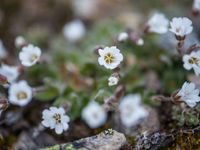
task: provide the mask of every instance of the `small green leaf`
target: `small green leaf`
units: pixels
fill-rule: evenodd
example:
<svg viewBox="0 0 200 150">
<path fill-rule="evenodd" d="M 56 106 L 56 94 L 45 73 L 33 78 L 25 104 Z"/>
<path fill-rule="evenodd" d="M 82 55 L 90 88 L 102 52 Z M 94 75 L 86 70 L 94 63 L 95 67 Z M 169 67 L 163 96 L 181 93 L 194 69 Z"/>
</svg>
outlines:
<svg viewBox="0 0 200 150">
<path fill-rule="evenodd" d="M 200 111 L 200 105 L 197 105 L 196 109 L 199 113 Z"/>
<path fill-rule="evenodd" d="M 47 90 L 36 93 L 34 97 L 35 97 L 35 99 L 43 101 L 48 101 L 53 99 L 57 97 L 59 93 L 58 89 L 54 87 L 49 87 L 49 89 L 47 89 Z"/>
</svg>

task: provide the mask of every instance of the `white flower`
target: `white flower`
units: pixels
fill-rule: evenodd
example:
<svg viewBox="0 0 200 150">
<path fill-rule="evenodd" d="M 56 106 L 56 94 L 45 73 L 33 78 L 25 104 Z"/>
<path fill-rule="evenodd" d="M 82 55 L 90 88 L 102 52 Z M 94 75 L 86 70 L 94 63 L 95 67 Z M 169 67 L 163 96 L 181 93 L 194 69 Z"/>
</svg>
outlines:
<svg viewBox="0 0 200 150">
<path fill-rule="evenodd" d="M 22 80 L 22 81 L 17 82 L 19 83 L 15 83 L 11 84 L 11 85 L 8 92 L 9 94 L 9 102 L 16 105 L 23 106 L 24 106 L 30 102 L 32 98 L 32 88 L 28 85 L 26 81 Z"/>
<path fill-rule="evenodd" d="M 126 41 L 128 38 L 128 33 L 126 32 L 121 32 L 118 36 L 118 40 L 119 42 Z"/>
<path fill-rule="evenodd" d="M 177 36 L 182 37 L 186 36 L 186 35 L 191 33 L 193 29 L 192 22 L 191 20 L 185 17 L 181 18 L 182 17 L 177 18 L 175 16 L 170 23 L 171 28 L 169 30 L 175 34 Z"/>
<path fill-rule="evenodd" d="M 7 54 L 4 46 L 2 41 L 0 39 L 0 59 L 1 59 L 5 58 Z"/>
<path fill-rule="evenodd" d="M 2 64 L 0 68 L 0 73 L 6 77 L 7 77 L 8 82 L 11 83 L 15 82 L 19 75 L 18 68 L 13 66 L 9 66 L 5 64 Z"/>
<path fill-rule="evenodd" d="M 140 119 L 145 118 L 148 116 L 148 112 L 141 106 L 140 107 L 141 100 L 141 96 L 138 94 L 131 94 L 126 96 L 121 100 L 119 107 L 120 114 L 120 118 L 121 118 L 123 124 L 128 127 L 130 127 L 136 124 Z"/>
<path fill-rule="evenodd" d="M 117 84 L 119 80 L 119 78 L 114 76 L 110 76 L 108 79 L 108 85 L 110 86 L 117 85 Z"/>
<path fill-rule="evenodd" d="M 41 53 L 41 49 L 38 47 L 36 47 L 31 44 L 30 44 L 27 46 L 22 48 L 22 50 L 19 54 L 19 58 L 22 64 L 23 65 L 28 67 L 32 66 L 40 59 Z"/>
<path fill-rule="evenodd" d="M 71 42 L 75 42 L 79 40 L 84 36 L 86 31 L 84 30 L 86 30 L 84 24 L 83 25 L 82 21 L 78 20 L 75 20 L 65 25 L 63 29 L 63 33 L 66 39 L 70 41 Z"/>
<path fill-rule="evenodd" d="M 43 120 L 42 123 L 45 127 L 49 127 L 51 129 L 55 129 L 55 132 L 58 134 L 62 134 L 64 130 L 65 132 L 69 127 L 68 122 L 69 124 L 70 119 L 66 114 L 65 116 L 65 111 L 62 107 L 58 108 L 54 107 L 50 107 L 48 111 L 48 109 L 46 109 L 42 112 L 42 116 Z"/>
<path fill-rule="evenodd" d="M 193 7 L 194 10 L 199 11 L 200 11 L 200 0 L 194 0 Z"/>
<path fill-rule="evenodd" d="M 107 118 L 107 115 L 103 108 L 96 102 L 92 102 L 88 104 L 89 105 L 85 107 L 82 112 L 82 117 L 91 128 L 96 128 L 104 124 Z"/>
<path fill-rule="evenodd" d="M 113 47 L 105 47 L 104 49 L 100 49 L 98 50 L 100 57 L 99 56 L 98 61 L 100 65 L 104 65 L 107 69 L 114 69 L 119 66 L 120 63 L 123 59 L 123 55 L 121 54 L 119 48 L 118 50 L 116 46 L 111 46 Z"/>
<path fill-rule="evenodd" d="M 167 32 L 168 31 L 169 21 L 165 16 L 164 14 L 160 13 L 155 13 L 150 19 L 147 24 L 148 24 L 149 30 L 150 32 L 154 32 L 159 34 L 163 34 Z"/>
<path fill-rule="evenodd" d="M 191 70 L 193 68 L 194 71 L 197 76 L 200 75 L 200 51 L 194 52 L 194 50 L 191 54 L 187 55 L 187 54 L 183 56 L 183 59 L 184 65 L 183 65 L 186 70 Z"/>
<path fill-rule="evenodd" d="M 197 89 L 195 89 L 195 85 L 196 84 L 192 83 L 185 82 L 182 87 L 181 90 L 176 94 L 181 97 L 180 99 L 186 103 L 187 103 L 188 106 L 193 107 L 197 104 L 196 103 L 200 101 L 199 92 L 199 90 Z"/>
</svg>

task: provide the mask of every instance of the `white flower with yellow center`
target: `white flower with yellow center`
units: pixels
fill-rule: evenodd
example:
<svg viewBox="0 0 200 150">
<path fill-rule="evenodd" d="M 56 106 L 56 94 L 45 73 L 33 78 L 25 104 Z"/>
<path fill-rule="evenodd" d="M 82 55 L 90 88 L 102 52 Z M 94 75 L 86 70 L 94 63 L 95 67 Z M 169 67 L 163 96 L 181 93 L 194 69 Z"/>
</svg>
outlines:
<svg viewBox="0 0 200 150">
<path fill-rule="evenodd" d="M 195 85 L 196 84 L 192 83 L 185 82 L 182 87 L 180 91 L 176 94 L 181 97 L 180 99 L 185 102 L 188 106 L 193 107 L 195 106 L 197 102 L 200 102 L 199 91 L 198 89 L 195 89 Z"/>
<path fill-rule="evenodd" d="M 121 100 L 119 107 L 120 114 L 120 118 L 121 118 L 123 124 L 128 127 L 134 126 L 139 120 L 144 118 L 148 116 L 148 112 L 140 105 L 141 101 L 141 96 L 138 94 L 131 94 L 126 96 Z"/>
<path fill-rule="evenodd" d="M 192 21 L 189 19 L 185 17 L 181 18 L 183 17 L 176 18 L 175 16 L 170 23 L 171 28 L 169 30 L 175 34 L 177 36 L 182 38 L 187 35 L 191 33 L 193 30 Z"/>
<path fill-rule="evenodd" d="M 9 94 L 9 102 L 16 105 L 23 106 L 24 106 L 30 102 L 32 98 L 32 88 L 28 85 L 26 81 L 22 80 L 22 81 L 17 82 L 19 83 L 15 83 L 11 84 L 11 85 L 8 92 Z"/>
<path fill-rule="evenodd" d="M 183 65 L 186 70 L 191 70 L 193 68 L 194 71 L 197 76 L 199 76 L 200 74 L 200 51 L 196 51 L 198 52 L 192 52 L 191 54 L 187 55 L 187 54 L 183 56 L 183 59 L 184 65 Z"/>
<path fill-rule="evenodd" d="M 70 119 L 66 114 L 65 116 L 65 111 L 62 107 L 58 108 L 54 107 L 50 107 L 49 109 L 45 109 L 42 113 L 42 120 L 43 118 L 42 124 L 46 127 L 50 128 L 51 129 L 55 129 L 55 132 L 58 134 L 62 134 L 64 130 L 65 132 L 69 127 L 68 122 L 69 124 Z"/>
<path fill-rule="evenodd" d="M 103 108 L 96 102 L 92 102 L 88 104 L 89 105 L 85 107 L 82 112 L 82 117 L 91 128 L 96 128 L 104 124 L 107 118 L 107 115 Z"/>
<path fill-rule="evenodd" d="M 2 64 L 0 68 L 0 73 L 6 77 L 7 77 L 8 82 L 11 83 L 15 82 L 19 75 L 18 68 L 13 66 L 9 66 L 5 64 Z"/>
<path fill-rule="evenodd" d="M 194 0 L 193 7 L 194 10 L 196 11 L 200 11 L 200 0 Z"/>
<path fill-rule="evenodd" d="M 155 13 L 149 20 L 147 24 L 149 28 L 150 33 L 151 32 L 154 32 L 159 34 L 163 34 L 167 32 L 168 31 L 169 21 L 165 16 L 164 14 L 160 13 Z"/>
<path fill-rule="evenodd" d="M 108 69 L 114 69 L 119 66 L 120 62 L 121 63 L 122 60 L 123 62 L 123 56 L 120 52 L 120 50 L 115 46 L 111 46 L 113 47 L 105 47 L 104 49 L 100 49 L 98 50 L 100 57 L 98 59 L 99 64 L 104 66 Z"/>
<path fill-rule="evenodd" d="M 23 65 L 27 67 L 33 66 L 33 65 L 37 63 L 40 58 L 41 54 L 41 49 L 38 47 L 36 47 L 31 44 L 30 44 L 27 46 L 23 47 L 21 52 L 19 54 L 19 58 L 22 64 Z"/>
</svg>

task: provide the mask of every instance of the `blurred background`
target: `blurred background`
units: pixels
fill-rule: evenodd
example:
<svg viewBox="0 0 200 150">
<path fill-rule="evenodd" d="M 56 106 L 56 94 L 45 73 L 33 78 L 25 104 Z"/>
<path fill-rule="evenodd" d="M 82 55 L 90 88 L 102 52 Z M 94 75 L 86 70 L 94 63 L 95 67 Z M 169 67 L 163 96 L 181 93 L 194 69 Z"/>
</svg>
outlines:
<svg viewBox="0 0 200 150">
<path fill-rule="evenodd" d="M 148 18 L 153 11 L 160 11 L 167 14 L 169 18 L 173 16 L 184 16 L 188 9 L 188 6 L 192 6 L 191 0 L 139 0 L 141 1 L 133 0 L 41 0 L 0 0 L 0 37 L 3 41 L 8 51 L 16 55 L 14 48 L 14 40 L 16 36 L 20 35 L 35 36 L 31 34 L 43 34 L 44 38 L 42 42 L 43 46 L 46 48 L 51 39 L 62 32 L 63 26 L 68 22 L 78 18 L 82 20 L 86 25 L 87 29 L 91 28 L 103 20 L 110 18 L 110 19 L 114 20 L 116 19 L 129 26 L 136 27 L 140 27 Z"/>
</svg>

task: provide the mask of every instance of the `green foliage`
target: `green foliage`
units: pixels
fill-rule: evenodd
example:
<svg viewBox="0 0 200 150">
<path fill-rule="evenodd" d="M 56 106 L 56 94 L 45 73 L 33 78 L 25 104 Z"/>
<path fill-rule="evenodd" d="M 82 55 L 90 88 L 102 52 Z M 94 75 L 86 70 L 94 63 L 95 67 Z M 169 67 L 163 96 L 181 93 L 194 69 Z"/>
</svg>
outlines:
<svg viewBox="0 0 200 150">
<path fill-rule="evenodd" d="M 52 100 L 58 96 L 59 94 L 59 92 L 57 88 L 55 87 L 46 87 L 48 88 L 42 91 L 40 91 L 35 94 L 34 98 L 41 101 L 47 101 Z"/>
<path fill-rule="evenodd" d="M 181 126 L 185 125 L 192 126 L 197 126 L 199 123 L 200 117 L 198 112 L 197 111 L 190 108 L 188 108 L 186 107 L 183 111 L 182 109 L 179 105 L 175 105 L 174 107 L 173 105 L 172 112 L 172 116 L 174 120 L 177 120 L 179 125 Z M 195 109 L 198 109 L 198 105 L 197 108 Z"/>
</svg>

